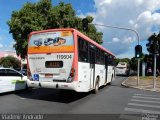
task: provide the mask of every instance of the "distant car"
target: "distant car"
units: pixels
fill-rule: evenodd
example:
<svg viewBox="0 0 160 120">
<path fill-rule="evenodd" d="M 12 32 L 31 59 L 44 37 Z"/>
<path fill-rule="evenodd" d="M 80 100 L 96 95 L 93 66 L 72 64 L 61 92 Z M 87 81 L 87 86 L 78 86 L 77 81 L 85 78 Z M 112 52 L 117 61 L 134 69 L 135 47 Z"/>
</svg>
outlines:
<svg viewBox="0 0 160 120">
<path fill-rule="evenodd" d="M 0 68 L 0 93 L 3 93 L 13 91 L 25 89 L 27 88 L 27 76 L 25 76 L 19 72 L 13 69 L 9 68 Z"/>
</svg>

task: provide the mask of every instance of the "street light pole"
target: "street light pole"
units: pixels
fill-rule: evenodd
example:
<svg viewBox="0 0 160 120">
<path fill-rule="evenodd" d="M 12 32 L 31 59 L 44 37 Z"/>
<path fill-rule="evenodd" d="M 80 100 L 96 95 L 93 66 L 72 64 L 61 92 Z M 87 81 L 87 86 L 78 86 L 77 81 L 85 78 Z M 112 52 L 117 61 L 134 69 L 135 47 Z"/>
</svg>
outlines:
<svg viewBox="0 0 160 120">
<path fill-rule="evenodd" d="M 106 27 L 117 29 L 119 29 L 131 31 L 135 33 L 137 37 L 138 42 L 138 46 L 140 43 L 140 38 L 138 32 L 136 30 L 129 28 L 121 27 L 108 25 L 96 24 L 92 24 L 94 25 Z M 140 58 L 138 58 L 138 62 L 137 73 L 137 87 L 139 84 L 139 76 L 140 62 Z M 93 23 L 88 23 L 91 24 Z"/>
</svg>

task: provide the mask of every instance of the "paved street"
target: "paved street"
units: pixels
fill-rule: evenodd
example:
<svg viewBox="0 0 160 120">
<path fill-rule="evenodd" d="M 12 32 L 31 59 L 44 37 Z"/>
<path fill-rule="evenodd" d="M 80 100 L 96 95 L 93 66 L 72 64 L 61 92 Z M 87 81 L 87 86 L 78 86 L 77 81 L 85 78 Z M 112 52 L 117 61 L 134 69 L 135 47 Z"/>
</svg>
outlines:
<svg viewBox="0 0 160 120">
<path fill-rule="evenodd" d="M 67 92 L 59 90 L 45 89 L 34 89 L 33 91 L 29 92 L 21 92 L 23 91 L 17 92 L 4 94 L 0 96 L 1 105 L 0 109 L 0 113 L 26 113 L 49 114 L 74 114 L 117 114 L 120 119 L 141 119 L 143 114 L 149 113 L 160 114 L 160 94 L 155 92 L 146 91 L 130 88 L 126 88 L 122 86 L 121 87 L 122 80 L 123 81 L 127 78 L 118 76 L 114 82 L 112 84 L 105 87 L 101 88 L 98 94 L 92 94 L 92 92 L 88 93 L 83 93 Z M 141 115 L 136 115 L 139 114 Z"/>
</svg>

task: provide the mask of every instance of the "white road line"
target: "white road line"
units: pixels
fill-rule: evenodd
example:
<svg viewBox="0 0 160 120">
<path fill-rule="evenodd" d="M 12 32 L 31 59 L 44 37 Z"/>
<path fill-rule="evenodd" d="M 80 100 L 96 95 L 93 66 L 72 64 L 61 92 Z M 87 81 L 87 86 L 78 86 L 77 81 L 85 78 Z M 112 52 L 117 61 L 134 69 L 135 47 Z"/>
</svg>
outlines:
<svg viewBox="0 0 160 120">
<path fill-rule="evenodd" d="M 160 111 L 156 111 L 148 110 L 141 109 L 129 108 L 125 108 L 125 111 L 133 112 L 138 113 L 145 113 L 156 114 L 160 114 Z"/>
<path fill-rule="evenodd" d="M 132 99 L 129 101 L 139 102 L 143 102 L 152 103 L 156 103 L 160 104 L 160 101 L 154 101 L 144 100 Z"/>
<path fill-rule="evenodd" d="M 151 97 L 157 97 L 159 95 L 154 95 L 142 94 L 133 94 L 136 96 L 144 96 L 148 97 L 146 96 Z"/>
<path fill-rule="evenodd" d="M 154 105 L 142 104 L 132 103 L 128 103 L 128 105 L 137 106 L 145 107 L 156 108 L 160 108 L 160 106 Z"/>
<path fill-rule="evenodd" d="M 140 117 L 132 115 L 120 115 L 120 119 L 127 120 L 142 120 L 142 117 Z"/>
<path fill-rule="evenodd" d="M 135 96 L 131 96 L 134 98 L 138 98 L 147 99 L 160 100 L 160 98 L 156 97 L 157 98 L 153 97 L 155 98 L 151 97 L 147 97 Z"/>
</svg>

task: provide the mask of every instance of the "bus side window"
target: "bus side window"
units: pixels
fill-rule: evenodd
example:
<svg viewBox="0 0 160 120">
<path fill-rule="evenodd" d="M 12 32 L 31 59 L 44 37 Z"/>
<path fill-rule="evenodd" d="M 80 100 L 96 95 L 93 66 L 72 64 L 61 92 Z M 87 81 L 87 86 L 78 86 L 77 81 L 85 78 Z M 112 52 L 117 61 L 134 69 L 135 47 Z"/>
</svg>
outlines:
<svg viewBox="0 0 160 120">
<path fill-rule="evenodd" d="M 105 68 L 109 68 L 108 67 L 109 62 L 108 55 L 106 52 L 104 56 L 105 58 L 104 57 L 105 63 Z"/>
<path fill-rule="evenodd" d="M 100 49 L 98 48 L 96 48 L 96 64 L 100 64 L 100 59 L 101 61 L 100 54 Z"/>
<path fill-rule="evenodd" d="M 79 61 L 82 62 L 88 62 L 88 57 L 89 59 L 88 54 L 88 42 L 87 42 L 81 38 L 78 38 L 78 51 Z"/>
<path fill-rule="evenodd" d="M 100 54 L 101 58 L 100 62 L 103 66 L 105 64 L 104 61 L 104 53 L 101 49 L 101 56 Z"/>
<path fill-rule="evenodd" d="M 95 57 L 96 47 L 90 43 L 89 44 L 89 63 L 91 64 L 95 64 L 95 60 L 96 58 L 95 59 L 96 55 Z"/>
<path fill-rule="evenodd" d="M 112 66 L 114 66 L 115 65 L 113 56 L 109 55 L 108 62 L 109 60 L 108 64 Z"/>
</svg>

